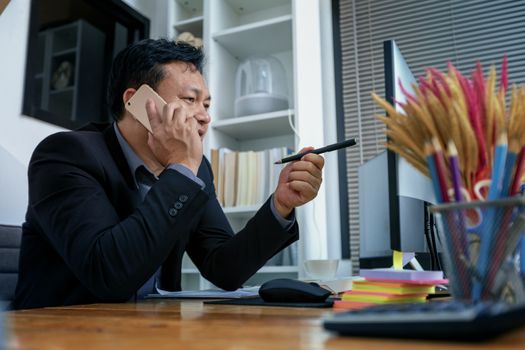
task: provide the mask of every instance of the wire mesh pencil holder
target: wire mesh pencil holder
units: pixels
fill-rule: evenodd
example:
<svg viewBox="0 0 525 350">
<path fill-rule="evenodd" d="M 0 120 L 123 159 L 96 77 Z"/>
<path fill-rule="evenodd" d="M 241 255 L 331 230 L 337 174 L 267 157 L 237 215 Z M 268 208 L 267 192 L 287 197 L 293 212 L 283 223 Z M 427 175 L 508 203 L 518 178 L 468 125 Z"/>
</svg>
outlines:
<svg viewBox="0 0 525 350">
<path fill-rule="evenodd" d="M 511 304 L 515 304 L 525 302 L 525 291 L 516 257 L 516 253 L 519 241 L 525 231 L 525 197 L 518 196 L 490 201 L 482 201 L 439 204 L 431 207 L 431 211 L 436 214 L 439 235 L 443 248 L 443 257 L 445 265 L 445 271 L 450 283 L 449 287 L 453 298 L 467 302 L 502 301 Z"/>
</svg>

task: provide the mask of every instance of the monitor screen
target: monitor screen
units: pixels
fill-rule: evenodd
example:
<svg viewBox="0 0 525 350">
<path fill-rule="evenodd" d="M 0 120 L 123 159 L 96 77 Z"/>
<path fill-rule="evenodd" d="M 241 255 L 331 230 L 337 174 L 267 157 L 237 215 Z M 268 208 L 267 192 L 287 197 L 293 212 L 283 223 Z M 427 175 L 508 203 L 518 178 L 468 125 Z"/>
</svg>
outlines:
<svg viewBox="0 0 525 350">
<path fill-rule="evenodd" d="M 361 267 L 375 267 L 392 265 L 392 250 L 417 253 L 424 267 L 428 267 L 428 248 L 425 238 L 425 231 L 428 227 L 427 202 L 434 202 L 433 192 L 430 180 L 417 171 L 402 158 L 390 151 L 385 151 L 361 166 L 359 170 L 360 226 L 360 247 Z M 393 101 L 404 102 L 406 98 L 400 89 L 399 81 L 409 93 L 412 89 L 411 85 L 416 81 L 394 40 L 384 41 L 385 93 L 386 99 L 398 109 L 401 107 Z"/>
</svg>

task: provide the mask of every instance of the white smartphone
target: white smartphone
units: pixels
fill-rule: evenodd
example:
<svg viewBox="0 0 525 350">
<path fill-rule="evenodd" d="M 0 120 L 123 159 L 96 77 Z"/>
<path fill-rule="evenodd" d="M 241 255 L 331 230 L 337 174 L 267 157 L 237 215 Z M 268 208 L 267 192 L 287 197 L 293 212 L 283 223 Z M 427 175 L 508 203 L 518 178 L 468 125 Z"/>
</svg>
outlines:
<svg viewBox="0 0 525 350">
<path fill-rule="evenodd" d="M 148 117 L 146 109 L 146 102 L 148 98 L 152 99 L 156 106 L 158 113 L 162 113 L 164 106 L 167 103 L 148 85 L 143 83 L 135 93 L 126 103 L 126 109 L 150 132 L 152 132 L 151 126 Z"/>
</svg>

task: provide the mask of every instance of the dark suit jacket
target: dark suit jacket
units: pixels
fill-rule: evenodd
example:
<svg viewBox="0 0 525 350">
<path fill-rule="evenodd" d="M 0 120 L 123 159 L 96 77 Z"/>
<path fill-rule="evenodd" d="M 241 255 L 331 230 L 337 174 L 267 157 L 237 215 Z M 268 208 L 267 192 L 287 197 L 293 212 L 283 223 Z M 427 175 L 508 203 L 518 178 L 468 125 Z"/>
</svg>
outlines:
<svg viewBox="0 0 525 350">
<path fill-rule="evenodd" d="M 204 158 L 197 174 L 207 186 L 203 189 L 193 181 L 176 171 L 167 169 L 161 175 L 142 203 L 112 126 L 92 125 L 79 131 L 58 133 L 50 136 L 39 144 L 33 154 L 28 170 L 29 186 L 29 204 L 24 225 L 19 264 L 19 277 L 13 308 L 27 308 L 100 302 L 121 302 L 129 300 L 140 287 L 162 264 L 161 287 L 170 290 L 180 290 L 182 255 L 187 252 L 204 277 L 219 287 L 229 290 L 237 289 L 271 257 L 298 238 L 297 223 L 286 232 L 272 214 L 268 200 L 240 232 L 234 234 L 216 198 L 209 161 Z"/>
</svg>

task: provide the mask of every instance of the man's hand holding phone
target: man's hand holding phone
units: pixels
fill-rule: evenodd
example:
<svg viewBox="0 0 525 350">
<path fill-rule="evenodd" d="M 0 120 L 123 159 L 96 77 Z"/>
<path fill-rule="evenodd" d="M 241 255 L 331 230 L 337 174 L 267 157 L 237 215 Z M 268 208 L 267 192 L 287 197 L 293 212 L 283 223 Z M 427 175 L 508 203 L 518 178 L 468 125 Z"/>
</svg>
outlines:
<svg viewBox="0 0 525 350">
<path fill-rule="evenodd" d="M 155 156 L 162 164 L 166 166 L 170 164 L 178 163 L 187 167 L 196 175 L 202 160 L 203 152 L 203 145 L 198 132 L 199 126 L 198 122 L 193 116 L 190 109 L 180 100 L 165 104 L 162 110 L 159 111 L 154 101 L 148 98 L 146 102 L 146 109 L 149 122 L 151 126 L 152 132 L 148 134 L 148 144 Z"/>
<path fill-rule="evenodd" d="M 148 84 L 143 84 L 125 104 L 126 108 L 134 117 L 139 122 L 149 131 L 148 140 L 148 145 L 159 162 L 164 166 L 175 163 L 179 163 L 186 166 L 195 174 L 196 174 L 202 160 L 203 153 L 201 140 L 198 131 L 199 126 L 197 121 L 194 117 L 190 108 L 181 99 L 167 104 Z"/>
</svg>

